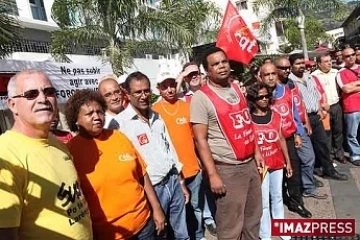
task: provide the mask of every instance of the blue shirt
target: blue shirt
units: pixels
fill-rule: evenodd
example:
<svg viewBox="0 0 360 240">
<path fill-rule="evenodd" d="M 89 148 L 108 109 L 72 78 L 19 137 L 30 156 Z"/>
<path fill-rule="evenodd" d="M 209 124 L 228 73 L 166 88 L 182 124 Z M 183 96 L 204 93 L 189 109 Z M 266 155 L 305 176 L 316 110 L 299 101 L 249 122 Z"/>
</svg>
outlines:
<svg viewBox="0 0 360 240">
<path fill-rule="evenodd" d="M 293 111 L 293 115 L 296 125 L 297 129 L 296 134 L 302 135 L 306 134 L 306 132 L 301 120 L 300 117 L 298 110 L 294 101 L 293 96 L 292 98 Z M 283 96 L 285 90 L 285 86 L 288 86 L 290 81 L 292 82 L 293 81 L 289 79 L 286 85 L 285 85 L 281 83 L 277 84 L 273 95 L 276 100 L 282 96 Z M 289 84 L 293 84 L 295 83 L 291 83 Z"/>
</svg>

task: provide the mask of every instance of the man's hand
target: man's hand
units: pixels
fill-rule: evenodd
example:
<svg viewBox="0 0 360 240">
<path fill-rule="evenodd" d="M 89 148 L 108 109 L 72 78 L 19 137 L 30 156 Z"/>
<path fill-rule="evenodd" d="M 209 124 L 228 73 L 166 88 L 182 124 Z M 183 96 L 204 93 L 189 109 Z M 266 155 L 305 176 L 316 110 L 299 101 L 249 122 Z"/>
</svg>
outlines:
<svg viewBox="0 0 360 240">
<path fill-rule="evenodd" d="M 210 187 L 213 193 L 220 195 L 224 195 L 226 192 L 226 187 L 223 183 L 222 179 L 221 178 L 218 174 L 219 173 L 215 173 L 211 175 L 210 174 L 209 179 Z"/>
<path fill-rule="evenodd" d="M 181 181 L 181 188 L 185 198 L 185 204 L 186 204 L 188 203 L 190 199 L 190 195 L 188 190 L 185 184 L 185 182 Z"/>
<path fill-rule="evenodd" d="M 264 167 L 265 165 L 265 161 L 261 154 L 261 153 L 256 151 L 254 156 L 258 171 L 259 171 L 259 174 L 262 174 L 263 172 Z"/>
<path fill-rule="evenodd" d="M 153 219 L 155 224 L 155 228 L 158 236 L 160 233 L 164 230 L 166 225 L 167 225 L 165 216 L 163 212 L 162 208 L 156 208 L 158 209 L 153 209 Z"/>
<path fill-rule="evenodd" d="M 286 176 L 287 178 L 291 178 L 291 177 L 293 173 L 293 171 L 290 163 L 287 163 L 286 166 Z"/>
<path fill-rule="evenodd" d="M 294 138 L 295 148 L 301 148 L 302 146 L 302 139 L 300 135 L 295 135 Z"/>
<path fill-rule="evenodd" d="M 312 128 L 310 124 L 311 123 L 306 123 L 305 126 L 306 131 L 307 129 L 307 134 L 310 136 L 312 133 Z"/>
</svg>

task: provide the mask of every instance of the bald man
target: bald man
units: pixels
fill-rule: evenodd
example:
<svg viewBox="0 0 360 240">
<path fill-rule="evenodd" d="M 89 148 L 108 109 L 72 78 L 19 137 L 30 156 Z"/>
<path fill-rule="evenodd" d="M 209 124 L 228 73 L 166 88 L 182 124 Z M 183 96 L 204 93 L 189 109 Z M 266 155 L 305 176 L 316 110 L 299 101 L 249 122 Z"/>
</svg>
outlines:
<svg viewBox="0 0 360 240">
<path fill-rule="evenodd" d="M 10 79 L 8 86 L 8 97 L 7 104 L 14 117 L 14 123 L 13 128 L 0 136 L 0 150 L 1 154 L 0 165 L 0 183 L 1 187 L 0 194 L 0 233 L 1 239 L 55 240 L 66 239 L 92 239 L 92 226 L 87 203 L 81 190 L 78 177 L 69 152 L 65 146 L 49 134 L 51 123 L 57 110 L 56 91 L 47 76 L 39 71 L 28 70 L 19 73 Z"/>
<path fill-rule="evenodd" d="M 115 75 L 109 75 L 104 77 L 100 81 L 99 87 L 99 91 L 105 101 L 107 105 L 107 110 L 105 113 L 105 119 L 104 128 L 108 128 L 109 125 L 112 119 L 123 110 L 123 94 L 121 89 L 117 81 L 117 79 Z"/>
<path fill-rule="evenodd" d="M 304 218 L 309 218 L 313 215 L 305 208 L 302 196 L 300 166 L 300 160 L 298 155 L 296 149 L 302 146 L 301 137 L 296 125 L 293 113 L 294 106 L 291 91 L 287 88 L 279 83 L 277 69 L 273 63 L 264 63 L 260 69 L 260 74 L 261 80 L 265 83 L 273 90 L 272 109 L 281 115 L 282 119 L 282 134 L 286 140 L 287 147 L 293 171 L 293 175 L 290 179 L 284 176 L 284 197 L 284 202 L 288 207 L 289 210 L 297 213 Z"/>
</svg>

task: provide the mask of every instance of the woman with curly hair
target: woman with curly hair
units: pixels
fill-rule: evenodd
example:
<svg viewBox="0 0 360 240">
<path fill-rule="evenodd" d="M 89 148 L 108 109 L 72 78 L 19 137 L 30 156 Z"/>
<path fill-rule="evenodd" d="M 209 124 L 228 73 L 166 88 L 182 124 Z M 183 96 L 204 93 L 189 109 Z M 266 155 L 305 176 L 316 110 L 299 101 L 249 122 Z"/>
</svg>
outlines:
<svg viewBox="0 0 360 240">
<path fill-rule="evenodd" d="M 131 239 L 142 240 L 155 239 L 155 228 L 159 232 L 163 230 L 166 224 L 164 215 L 145 169 L 146 167 L 142 159 L 126 136 L 116 130 L 107 130 L 103 128 L 106 104 L 101 95 L 97 92 L 90 90 L 79 90 L 68 101 L 65 108 L 66 120 L 71 131 L 79 133 L 67 144 L 73 157 L 74 163 L 79 175 L 83 191 L 88 203 L 93 225 L 94 239 L 112 240 L 117 239 Z"/>
<path fill-rule="evenodd" d="M 271 92 L 266 84 L 262 82 L 252 84 L 248 90 L 247 98 L 251 106 L 251 114 L 254 125 L 255 137 L 265 162 L 265 166 L 263 171 L 262 194 L 263 213 L 260 224 L 260 233 L 259 235 L 262 240 L 271 240 L 271 216 L 275 219 L 284 219 L 284 210 L 282 194 L 283 178 L 283 173 L 284 165 L 286 168 L 286 175 L 289 179 L 292 174 L 292 170 L 285 140 L 281 132 L 281 116 L 270 108 L 270 104 L 272 96 Z M 283 236 L 282 239 L 286 240 L 291 238 Z"/>
</svg>

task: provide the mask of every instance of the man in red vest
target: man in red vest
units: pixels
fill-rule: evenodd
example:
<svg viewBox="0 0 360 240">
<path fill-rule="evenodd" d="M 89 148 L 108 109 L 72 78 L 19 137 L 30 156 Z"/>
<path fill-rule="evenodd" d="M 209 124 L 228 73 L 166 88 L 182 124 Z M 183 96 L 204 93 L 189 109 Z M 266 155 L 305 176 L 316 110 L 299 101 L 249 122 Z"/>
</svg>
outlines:
<svg viewBox="0 0 360 240">
<path fill-rule="evenodd" d="M 347 138 L 346 140 L 349 147 L 350 153 L 350 160 L 355 166 L 360 166 L 360 145 L 357 139 L 357 134 L 360 121 L 360 66 L 355 63 L 356 57 L 355 51 L 351 48 L 347 48 L 343 50 L 342 55 L 345 65 L 338 73 L 337 78 L 337 82 L 342 91 L 343 107 L 344 117 L 346 124 L 346 132 Z"/>
<path fill-rule="evenodd" d="M 191 110 L 190 119 L 192 123 L 196 142 L 199 154 L 204 167 L 208 175 L 211 189 L 217 196 L 216 201 L 217 210 L 215 218 L 217 226 L 217 234 L 219 239 L 234 239 L 253 240 L 259 238 L 259 224 L 262 213 L 261 192 L 261 184 L 259 172 L 262 173 L 263 159 L 255 142 L 252 122 L 246 100 L 241 91 L 239 86 L 229 82 L 230 68 L 229 61 L 224 51 L 217 47 L 211 47 L 204 52 L 203 65 L 209 79 L 207 84 L 194 94 L 191 104 Z"/>
</svg>

